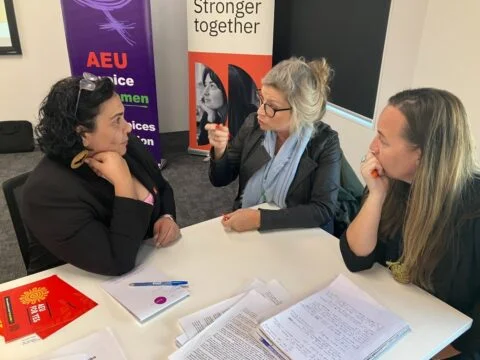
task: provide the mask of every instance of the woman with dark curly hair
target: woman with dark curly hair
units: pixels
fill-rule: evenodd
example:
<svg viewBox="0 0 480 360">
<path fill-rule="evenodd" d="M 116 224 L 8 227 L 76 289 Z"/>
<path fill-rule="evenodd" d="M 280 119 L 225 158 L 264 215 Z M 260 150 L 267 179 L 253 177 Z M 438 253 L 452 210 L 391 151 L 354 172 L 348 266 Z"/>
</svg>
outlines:
<svg viewBox="0 0 480 360">
<path fill-rule="evenodd" d="M 156 246 L 165 246 L 179 238 L 180 232 L 175 220 L 175 205 L 172 188 L 163 177 L 154 160 L 138 138 L 130 134 L 131 127 L 124 117 L 124 108 L 111 80 L 84 73 L 84 77 L 71 77 L 61 80 L 54 85 L 41 105 L 39 113 L 39 123 L 36 129 L 39 145 L 45 156 L 30 175 L 24 187 L 22 213 L 30 238 L 28 273 L 34 273 L 64 263 L 70 263 L 89 272 L 111 275 L 120 275 L 134 268 L 136 255 L 143 240 L 153 235 Z"/>
</svg>

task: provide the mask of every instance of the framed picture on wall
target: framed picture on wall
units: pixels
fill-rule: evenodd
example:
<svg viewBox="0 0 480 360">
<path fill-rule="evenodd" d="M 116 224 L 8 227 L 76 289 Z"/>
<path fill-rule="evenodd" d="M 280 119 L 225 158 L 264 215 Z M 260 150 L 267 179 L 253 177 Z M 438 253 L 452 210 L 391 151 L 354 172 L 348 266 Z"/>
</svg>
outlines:
<svg viewBox="0 0 480 360">
<path fill-rule="evenodd" d="M 13 0 L 0 0 L 0 55 L 15 55 L 22 54 L 19 38 L 16 21 L 13 3 Z"/>
</svg>

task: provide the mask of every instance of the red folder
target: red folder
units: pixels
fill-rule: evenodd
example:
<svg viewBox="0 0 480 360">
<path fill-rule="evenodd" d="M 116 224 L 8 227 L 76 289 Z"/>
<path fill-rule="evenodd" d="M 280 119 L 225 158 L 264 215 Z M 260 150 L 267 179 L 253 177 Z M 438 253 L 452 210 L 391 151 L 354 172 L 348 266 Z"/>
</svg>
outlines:
<svg viewBox="0 0 480 360">
<path fill-rule="evenodd" d="M 6 342 L 10 341 L 35 333 L 44 338 L 55 332 L 97 305 L 96 303 L 85 295 L 62 280 L 55 274 L 50 277 L 15 288 L 4 291 L 0 293 L 0 320 L 3 326 L 3 335 Z"/>
</svg>

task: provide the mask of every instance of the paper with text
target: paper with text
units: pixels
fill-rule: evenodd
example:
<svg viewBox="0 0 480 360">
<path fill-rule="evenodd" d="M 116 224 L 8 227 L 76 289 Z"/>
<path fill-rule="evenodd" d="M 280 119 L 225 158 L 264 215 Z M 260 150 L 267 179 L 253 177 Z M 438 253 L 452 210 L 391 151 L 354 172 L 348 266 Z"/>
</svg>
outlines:
<svg viewBox="0 0 480 360">
<path fill-rule="evenodd" d="M 284 288 L 274 288 L 265 292 L 267 296 L 262 295 L 256 290 L 251 290 L 248 294 L 243 297 L 232 307 L 195 337 L 188 342 L 180 349 L 169 357 L 170 360 L 192 359 L 200 359 L 237 360 L 246 359 L 268 360 L 279 359 L 263 346 L 255 335 L 255 330 L 260 320 L 275 307 L 287 300 L 288 296 Z M 287 296 L 283 300 L 282 296 Z"/>
<path fill-rule="evenodd" d="M 316 359 L 321 360 L 337 360 L 372 359 L 410 329 L 406 322 L 379 304 L 362 290 L 355 285 L 343 275 L 339 275 L 329 286 L 292 306 L 261 324 L 260 329 L 267 337 L 272 345 L 278 348 L 291 359 L 296 360 Z"/>
<path fill-rule="evenodd" d="M 209 325 L 212 323 L 235 304 L 244 296 L 247 294 L 245 292 L 215 304 L 179 319 L 179 323 L 185 333 L 176 338 L 177 346 L 182 346 L 189 340 L 205 329 Z M 275 279 L 266 284 L 256 278 L 245 290 L 250 290 L 254 289 L 262 295 L 270 299 L 275 304 L 279 304 L 289 299 L 289 295 L 283 287 Z"/>
</svg>

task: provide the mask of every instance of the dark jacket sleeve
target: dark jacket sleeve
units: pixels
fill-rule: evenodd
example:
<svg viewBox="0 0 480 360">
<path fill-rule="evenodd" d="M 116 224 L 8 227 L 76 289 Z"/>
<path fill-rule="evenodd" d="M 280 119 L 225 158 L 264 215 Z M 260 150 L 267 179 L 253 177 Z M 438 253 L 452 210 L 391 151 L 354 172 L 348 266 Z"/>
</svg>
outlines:
<svg viewBox="0 0 480 360">
<path fill-rule="evenodd" d="M 246 139 L 252 131 L 254 123 L 256 120 L 256 113 L 251 113 L 244 122 L 237 135 L 233 140 L 229 142 L 223 156 L 219 159 L 215 160 L 214 157 L 213 146 L 210 152 L 210 159 L 211 157 L 209 172 L 209 178 L 212 185 L 216 187 L 226 186 L 235 180 L 239 173 L 242 151 Z"/>
<path fill-rule="evenodd" d="M 148 229 L 152 210 L 152 206 L 141 201 L 120 197 L 115 197 L 113 202 L 112 215 L 109 225 L 97 219 L 96 211 L 88 201 L 78 197 L 73 191 L 67 192 L 60 189 L 44 187 L 37 187 L 26 191 L 23 209 L 27 227 L 36 239 L 55 256 L 62 260 L 87 271 L 107 275 L 119 275 L 130 271 L 135 265 L 135 261 L 138 250 Z"/>
<path fill-rule="evenodd" d="M 334 215 L 340 183 L 341 151 L 337 133 L 332 133 L 328 138 L 316 161 L 318 165 L 314 171 L 314 177 L 309 203 L 288 206 L 287 208 L 278 210 L 261 210 L 261 222 L 260 231 L 290 228 L 308 228 L 321 226 L 332 220 Z M 287 195 L 287 206 L 289 200 Z"/>
<path fill-rule="evenodd" d="M 162 186 L 160 189 L 160 195 L 162 200 L 161 215 L 167 214 L 172 215 L 176 220 L 176 207 L 175 203 L 173 190 L 169 183 L 165 180 L 161 174 L 160 175 L 160 176 L 163 180 Z"/>
<path fill-rule="evenodd" d="M 171 186 L 163 176 L 161 171 L 158 167 L 158 165 L 153 157 L 144 144 L 135 136 L 132 133 L 129 137 L 129 146 L 132 147 L 133 156 L 142 163 L 154 179 L 155 185 L 158 191 L 158 197 L 161 203 L 160 210 L 160 215 L 168 214 L 176 218 L 176 208 L 173 190 Z"/>
<path fill-rule="evenodd" d="M 478 276 L 480 269 L 480 217 L 474 220 L 472 239 L 474 248 L 475 264 L 476 268 L 471 270 L 478 275 L 474 277 L 476 282 L 474 292 L 474 296 L 472 309 L 465 314 L 469 316 L 473 319 L 473 321 L 471 328 L 451 344 L 454 348 L 462 352 L 466 357 L 467 353 L 472 359 L 480 359 L 480 276 Z M 457 281 L 463 281 L 463 279 L 457 279 Z"/>
<path fill-rule="evenodd" d="M 351 249 L 348 243 L 347 236 L 345 231 L 340 238 L 339 245 L 340 243 L 340 248 L 343 259 L 346 266 L 351 272 L 356 272 L 368 269 L 370 269 L 376 261 L 378 248 L 379 246 L 378 241 L 375 248 L 369 255 L 365 256 L 359 256 L 354 253 Z"/>
</svg>

